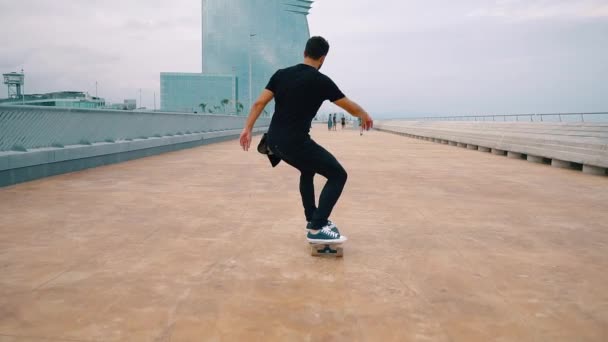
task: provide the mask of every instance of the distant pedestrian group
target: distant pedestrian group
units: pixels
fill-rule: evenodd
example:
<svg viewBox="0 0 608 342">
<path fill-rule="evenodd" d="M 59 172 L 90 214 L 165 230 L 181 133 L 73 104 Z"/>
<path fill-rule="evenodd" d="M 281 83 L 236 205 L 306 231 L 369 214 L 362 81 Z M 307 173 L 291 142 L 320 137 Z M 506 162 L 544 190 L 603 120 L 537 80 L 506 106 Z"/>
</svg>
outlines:
<svg viewBox="0 0 608 342">
<path fill-rule="evenodd" d="M 328 120 L 327 122 L 328 126 L 328 130 L 331 131 L 332 130 L 337 131 L 337 114 L 329 114 Z M 344 129 L 346 124 L 346 120 L 344 116 L 342 116 L 340 120 L 340 121 L 342 128 L 343 129 Z"/>
</svg>

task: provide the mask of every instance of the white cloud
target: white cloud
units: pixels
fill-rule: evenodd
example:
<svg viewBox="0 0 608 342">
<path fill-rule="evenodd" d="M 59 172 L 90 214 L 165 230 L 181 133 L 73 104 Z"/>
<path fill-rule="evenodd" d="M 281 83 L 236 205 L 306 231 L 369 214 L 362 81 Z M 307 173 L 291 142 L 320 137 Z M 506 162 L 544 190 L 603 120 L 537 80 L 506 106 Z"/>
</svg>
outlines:
<svg viewBox="0 0 608 342">
<path fill-rule="evenodd" d="M 326 36 L 333 45 L 322 71 L 331 76 L 346 93 L 373 113 L 429 113 L 587 111 L 608 110 L 608 74 L 608 11 L 606 1 L 515 0 L 505 1 L 470 0 L 381 1 L 357 0 L 317 0 L 309 17 L 311 33 Z M 68 90 L 95 91 L 95 80 L 99 85 L 99 95 L 113 101 L 138 97 L 138 90 L 142 87 L 144 106 L 152 107 L 154 91 L 159 98 L 159 72 L 164 71 L 199 72 L 201 67 L 200 0 L 107 0 L 103 1 L 81 0 L 0 0 L 0 21 L 6 29 L 0 33 L 0 72 L 26 70 L 26 91 L 33 92 Z M 6 96 L 6 88 L 0 84 L 0 97 Z"/>
<path fill-rule="evenodd" d="M 171 2 L 156 0 L 132 0 L 128 1 L 112 0 L 98 1 L 64 0 L 49 1 L 41 0 L 22 0 L 18 1 L 0 0 L 0 20 L 4 27 L 11 27 L 10 34 L 0 32 L 0 61 L 1 73 L 25 69 L 26 75 L 26 89 L 27 93 L 67 90 L 95 91 L 95 81 L 99 86 L 99 95 L 110 101 L 121 101 L 125 98 L 134 98 L 142 87 L 144 106 L 153 107 L 153 92 L 159 97 L 159 72 L 164 71 L 200 71 L 200 0 L 175 0 Z M 6 97 L 6 87 L 0 86 L 0 97 Z"/>
<path fill-rule="evenodd" d="M 583 18 L 608 17 L 608 3 L 604 0 L 579 0 L 575 1 L 563 0 L 498 0 L 491 4 L 472 10 L 469 15 L 475 17 L 497 17 L 517 19 L 567 18 Z"/>
</svg>

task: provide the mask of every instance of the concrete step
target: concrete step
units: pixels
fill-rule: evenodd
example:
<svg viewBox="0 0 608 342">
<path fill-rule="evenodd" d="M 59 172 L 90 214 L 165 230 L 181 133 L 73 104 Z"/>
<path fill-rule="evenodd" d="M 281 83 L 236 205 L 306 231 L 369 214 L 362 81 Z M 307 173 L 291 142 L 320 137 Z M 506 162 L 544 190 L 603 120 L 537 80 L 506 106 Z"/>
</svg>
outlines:
<svg viewBox="0 0 608 342">
<path fill-rule="evenodd" d="M 519 158 L 523 155 L 530 155 L 530 161 L 542 162 L 546 158 L 556 160 L 555 165 L 565 166 L 567 162 L 588 165 L 587 170 L 591 173 L 597 174 L 603 172 L 592 167 L 603 169 L 608 168 L 608 124 L 576 124 L 568 123 L 556 124 L 530 123 L 526 124 L 516 123 L 472 123 L 450 122 L 400 122 L 392 121 L 377 123 L 377 128 L 399 133 L 403 135 L 423 137 L 427 140 L 478 150 L 486 151 L 493 150 L 501 153 L 510 152 L 511 156 Z"/>
</svg>

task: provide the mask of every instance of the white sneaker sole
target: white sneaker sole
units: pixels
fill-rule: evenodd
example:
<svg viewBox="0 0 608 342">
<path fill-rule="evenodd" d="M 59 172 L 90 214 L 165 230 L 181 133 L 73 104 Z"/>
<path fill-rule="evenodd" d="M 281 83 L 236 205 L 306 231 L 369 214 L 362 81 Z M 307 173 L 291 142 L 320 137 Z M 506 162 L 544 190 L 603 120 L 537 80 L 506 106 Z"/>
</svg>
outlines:
<svg viewBox="0 0 608 342">
<path fill-rule="evenodd" d="M 334 224 L 333 223 L 330 227 L 330 229 L 332 228 L 336 228 L 338 227 Z M 308 231 L 312 229 L 307 227 L 305 229 Z"/>
<path fill-rule="evenodd" d="M 315 239 L 307 238 L 308 242 L 312 244 L 324 244 L 328 245 L 335 244 L 339 244 L 344 242 L 348 240 L 347 236 L 341 235 L 342 236 L 338 239 L 333 239 L 329 240 L 325 239 Z"/>
</svg>

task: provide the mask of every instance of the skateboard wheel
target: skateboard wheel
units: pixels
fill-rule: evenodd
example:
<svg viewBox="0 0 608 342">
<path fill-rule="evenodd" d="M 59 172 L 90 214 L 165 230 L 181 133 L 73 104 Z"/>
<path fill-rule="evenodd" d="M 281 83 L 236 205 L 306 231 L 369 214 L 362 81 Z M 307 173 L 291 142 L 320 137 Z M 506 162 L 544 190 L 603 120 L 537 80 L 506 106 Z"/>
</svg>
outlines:
<svg viewBox="0 0 608 342">
<path fill-rule="evenodd" d="M 342 245 L 338 244 L 331 245 L 329 244 L 311 244 L 311 256 L 328 256 L 343 257 L 343 249 Z"/>
</svg>

